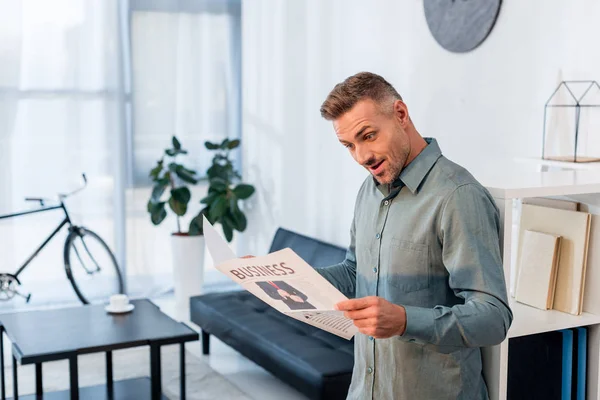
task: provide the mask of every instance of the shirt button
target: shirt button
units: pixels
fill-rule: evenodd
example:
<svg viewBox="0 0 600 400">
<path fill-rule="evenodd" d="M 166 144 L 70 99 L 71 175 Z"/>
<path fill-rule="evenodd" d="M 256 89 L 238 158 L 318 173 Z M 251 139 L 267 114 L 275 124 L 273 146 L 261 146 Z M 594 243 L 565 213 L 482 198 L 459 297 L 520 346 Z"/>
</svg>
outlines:
<svg viewBox="0 0 600 400">
<path fill-rule="evenodd" d="M 385 206 L 388 206 L 389 205 L 389 201 L 387 199 L 384 203 Z"/>
<path fill-rule="evenodd" d="M 373 372 L 373 369 L 370 367 L 367 368 L 367 373 L 370 374 Z"/>
<path fill-rule="evenodd" d="M 376 239 L 380 239 L 381 236 L 378 232 L 376 235 Z"/>
<path fill-rule="evenodd" d="M 373 269 L 374 274 L 375 273 L 377 273 L 377 269 L 375 266 Z"/>
</svg>

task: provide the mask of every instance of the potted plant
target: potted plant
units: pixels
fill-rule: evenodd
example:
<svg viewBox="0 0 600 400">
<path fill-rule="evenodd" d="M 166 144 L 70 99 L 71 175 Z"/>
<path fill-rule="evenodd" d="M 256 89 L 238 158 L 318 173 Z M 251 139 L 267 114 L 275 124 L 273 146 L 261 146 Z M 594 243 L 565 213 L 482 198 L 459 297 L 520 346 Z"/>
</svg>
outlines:
<svg viewBox="0 0 600 400">
<path fill-rule="evenodd" d="M 205 245 L 201 230 L 197 231 L 195 222 L 190 223 L 190 228 L 186 231 L 182 230 L 182 218 L 187 212 L 189 203 L 191 199 L 191 192 L 188 186 L 198 182 L 196 172 L 184 166 L 178 159 L 188 154 L 187 150 L 183 149 L 179 140 L 173 135 L 172 140 L 172 147 L 164 150 L 164 154 L 150 173 L 153 184 L 152 193 L 147 205 L 147 210 L 150 215 L 151 222 L 155 225 L 161 224 L 167 217 L 167 205 L 171 212 L 175 214 L 177 230 L 171 234 L 171 239 L 174 289 L 177 308 L 180 318 L 188 318 L 189 297 L 201 293 L 204 269 L 204 253 Z"/>
<path fill-rule="evenodd" d="M 243 232 L 247 226 L 247 219 L 239 204 L 252 196 L 255 191 L 254 186 L 241 182 L 241 175 L 236 171 L 230 156 L 232 151 L 240 146 L 240 140 L 225 139 L 220 143 L 205 142 L 205 147 L 209 150 L 215 152 L 211 165 L 206 172 L 209 180 L 209 186 L 207 194 L 200 202 L 205 206 L 190 224 L 190 232 L 202 233 L 202 218 L 204 214 L 212 224 L 220 224 L 227 242 L 231 242 L 235 231 Z"/>
</svg>

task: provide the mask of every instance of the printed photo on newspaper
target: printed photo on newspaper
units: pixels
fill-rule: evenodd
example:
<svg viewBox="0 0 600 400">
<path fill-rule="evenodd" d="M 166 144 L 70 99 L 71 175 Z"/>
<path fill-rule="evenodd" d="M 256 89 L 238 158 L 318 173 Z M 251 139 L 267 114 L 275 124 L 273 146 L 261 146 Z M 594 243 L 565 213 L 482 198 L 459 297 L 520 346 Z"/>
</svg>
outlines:
<svg viewBox="0 0 600 400">
<path fill-rule="evenodd" d="M 352 320 L 345 317 L 342 312 L 334 309 L 335 303 L 348 299 L 292 250 L 288 248 L 263 256 L 252 258 L 238 258 L 206 218 L 204 218 L 203 226 L 205 242 L 216 268 L 254 295 L 272 307 L 286 315 L 349 340 L 358 332 L 358 328 L 353 324 Z"/>
</svg>

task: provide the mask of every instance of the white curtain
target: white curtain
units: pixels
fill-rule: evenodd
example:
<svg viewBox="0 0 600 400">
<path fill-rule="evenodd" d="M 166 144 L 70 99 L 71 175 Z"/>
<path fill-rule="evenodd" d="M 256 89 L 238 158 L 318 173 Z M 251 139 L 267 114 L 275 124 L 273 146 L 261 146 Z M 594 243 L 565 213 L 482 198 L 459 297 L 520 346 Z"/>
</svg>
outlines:
<svg viewBox="0 0 600 400">
<path fill-rule="evenodd" d="M 217 2 L 196 1 L 192 2 L 166 2 L 138 1 L 134 3 L 131 21 L 132 85 L 133 97 L 133 189 L 127 193 L 128 217 L 127 225 L 129 290 L 146 296 L 169 290 L 172 282 L 172 269 L 170 236 L 176 229 L 176 220 L 168 208 L 168 218 L 158 227 L 152 225 L 146 207 L 151 191 L 149 172 L 171 144 L 171 137 L 175 134 L 190 154 L 179 160 L 202 176 L 210 165 L 212 156 L 204 147 L 204 141 L 221 141 L 227 137 L 239 137 L 240 67 L 239 2 L 220 2 L 222 7 L 215 7 Z M 204 184 L 192 188 L 192 197 L 188 212 L 183 219 L 182 230 L 187 230 L 189 221 L 200 209 L 199 201 L 207 190 Z M 204 281 L 209 285 L 220 278 L 219 274 L 214 275 L 208 272 Z"/>
<path fill-rule="evenodd" d="M 210 163 L 211 154 L 204 149 L 204 140 L 220 141 L 226 137 L 240 137 L 240 0 L 219 1 L 113 0 L 0 0 L 0 215 L 36 207 L 22 200 L 28 196 L 56 197 L 56 193 L 74 190 L 81 182 L 80 174 L 85 171 L 89 181 L 88 188 L 67 202 L 72 220 L 97 232 L 114 251 L 127 273 L 128 293 L 134 297 L 155 295 L 170 290 L 172 269 L 169 236 L 176 226 L 172 215 L 158 228 L 151 224 L 146 208 L 151 189 L 148 173 L 175 134 L 190 152 L 186 164 L 203 175 Z M 0 272 L 13 272 L 52 231 L 63 216 L 56 211 L 0 221 Z M 32 304 L 76 301 L 64 273 L 62 250 L 65 234 L 63 230 L 21 276 L 25 292 L 33 291 Z M 206 188 L 201 185 L 193 188 L 192 202 L 183 227 L 200 208 L 199 202 Z M 17 302 L 0 303 L 0 307 L 14 307 Z"/>
<path fill-rule="evenodd" d="M 117 0 L 0 0 L 0 215 L 36 207 L 23 201 L 26 196 L 56 197 L 56 193 L 74 190 L 81 182 L 80 173 L 85 172 L 89 180 L 88 188 L 68 201 L 72 218 L 75 223 L 84 225 L 101 235 L 112 249 L 116 250 L 114 213 L 115 199 L 115 178 L 119 172 L 118 143 L 122 133 L 120 117 L 121 101 L 119 53 L 119 25 Z M 63 216 L 59 211 L 0 221 L 0 271 L 13 272 L 56 226 Z M 24 285 L 24 291 L 33 290 L 32 303 L 68 301 L 77 301 L 66 279 L 62 259 L 62 249 L 66 231 L 62 231 L 20 277 Z"/>
<path fill-rule="evenodd" d="M 17 99 L 15 95 L 16 87 L 19 81 L 21 40 L 21 5 L 17 3 L 12 6 L 13 13 L 0 13 L 0 37 L 4 38 L 0 42 L 0 83 L 0 213 L 11 206 L 10 196 L 7 195 L 12 187 L 11 171 L 12 155 L 9 150 L 16 116 Z M 12 235 L 1 235 L 0 248 L 0 254 L 5 254 L 4 261 L 14 265 L 14 253 L 8 250 L 13 247 L 14 240 Z M 6 9 L 11 0 L 0 0 L 0 10 Z M 12 220 L 4 223 L 7 233 L 9 224 L 12 226 Z"/>
</svg>

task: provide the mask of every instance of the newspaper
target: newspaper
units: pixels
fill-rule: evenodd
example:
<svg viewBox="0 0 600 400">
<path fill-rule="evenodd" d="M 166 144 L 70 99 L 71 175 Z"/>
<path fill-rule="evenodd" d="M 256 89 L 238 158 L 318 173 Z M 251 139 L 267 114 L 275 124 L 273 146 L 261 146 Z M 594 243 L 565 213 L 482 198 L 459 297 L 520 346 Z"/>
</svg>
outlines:
<svg viewBox="0 0 600 400">
<path fill-rule="evenodd" d="M 252 258 L 238 258 L 209 222 L 204 218 L 203 226 L 206 245 L 217 269 L 251 293 L 272 307 L 288 316 L 349 340 L 359 331 L 352 320 L 345 317 L 342 312 L 334 309 L 334 304 L 348 299 L 292 250 L 288 248 L 263 256 Z"/>
</svg>

